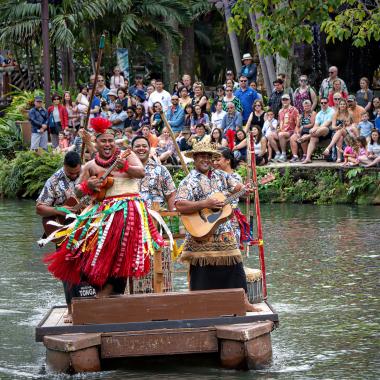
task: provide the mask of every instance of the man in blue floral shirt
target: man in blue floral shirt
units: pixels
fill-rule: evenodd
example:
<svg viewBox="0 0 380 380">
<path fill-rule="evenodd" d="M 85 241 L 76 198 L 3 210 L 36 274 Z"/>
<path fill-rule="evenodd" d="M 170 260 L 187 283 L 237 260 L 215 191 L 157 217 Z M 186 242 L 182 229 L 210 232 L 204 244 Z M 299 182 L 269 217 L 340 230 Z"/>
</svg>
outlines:
<svg viewBox="0 0 380 380">
<path fill-rule="evenodd" d="M 247 292 L 246 278 L 243 266 L 241 253 L 238 247 L 230 220 L 219 225 L 213 233 L 201 239 L 197 239 L 187 233 L 181 260 L 190 263 L 190 290 L 203 290 L 233 288 L 243 288 Z M 206 208 L 213 209 L 222 208 L 225 204 L 211 196 L 216 192 L 221 192 L 227 195 L 240 191 L 245 186 L 236 181 L 233 177 L 222 171 L 211 169 L 212 158 L 221 154 L 208 143 L 200 143 L 195 145 L 192 151 L 184 153 L 186 156 L 194 159 L 194 169 L 179 185 L 175 201 L 176 208 L 183 214 L 191 214 Z M 247 310 L 254 310 L 253 306 L 246 300 Z"/>
</svg>

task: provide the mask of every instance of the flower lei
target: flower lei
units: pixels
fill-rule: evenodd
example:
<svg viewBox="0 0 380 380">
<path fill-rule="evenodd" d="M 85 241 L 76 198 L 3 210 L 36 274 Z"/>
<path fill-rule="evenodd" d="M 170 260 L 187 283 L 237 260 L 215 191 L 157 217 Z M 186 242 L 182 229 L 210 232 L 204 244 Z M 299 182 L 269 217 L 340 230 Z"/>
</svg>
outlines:
<svg viewBox="0 0 380 380">
<path fill-rule="evenodd" d="M 96 164 L 104 168 L 110 167 L 117 159 L 120 153 L 120 151 L 118 148 L 111 157 L 107 160 L 102 159 L 99 154 L 100 153 L 96 153 L 95 160 Z"/>
</svg>

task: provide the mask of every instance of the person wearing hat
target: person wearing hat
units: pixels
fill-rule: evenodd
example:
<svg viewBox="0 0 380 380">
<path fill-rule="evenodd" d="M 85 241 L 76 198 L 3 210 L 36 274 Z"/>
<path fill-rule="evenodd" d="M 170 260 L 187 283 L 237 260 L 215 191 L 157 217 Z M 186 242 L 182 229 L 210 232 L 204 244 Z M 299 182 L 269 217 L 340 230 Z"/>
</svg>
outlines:
<svg viewBox="0 0 380 380">
<path fill-rule="evenodd" d="M 138 179 L 145 176 L 144 166 L 134 152 L 130 150 L 122 152 L 116 147 L 114 131 L 110 128 L 112 124 L 109 120 L 101 118 L 93 118 L 91 122 L 91 127 L 95 132 L 97 152 L 94 159 L 84 164 L 78 183 L 75 187 L 75 194 L 79 199 L 86 195 L 94 198 L 102 190 L 106 190 L 103 200 L 94 199 L 94 204 L 84 210 L 72 224 L 63 227 L 56 232 L 65 239 L 56 251 L 46 256 L 44 261 L 49 264 L 48 269 L 56 278 L 74 285 L 80 283 L 82 277 L 86 278 L 89 284 L 96 288 L 98 297 L 107 296 L 113 293 L 124 294 L 127 277 L 143 277 L 149 270 L 149 256 L 154 254 L 153 247 L 163 246 L 164 242 L 154 224 L 143 199 L 139 193 L 139 186 Z M 112 186 L 105 189 L 103 186 L 104 180 L 99 177 L 111 168 Z M 40 243 L 45 244 L 50 240 L 48 238 Z M 72 245 L 74 239 L 78 242 Z M 55 233 L 51 238 L 55 238 Z"/>
<path fill-rule="evenodd" d="M 192 149 L 192 147 L 190 143 L 189 145 L 189 141 L 191 138 L 191 132 L 190 127 L 187 126 L 183 128 L 183 129 L 179 135 L 176 139 L 178 145 L 180 149 L 180 151 L 187 151 Z"/>
<path fill-rule="evenodd" d="M 40 96 L 36 96 L 34 99 L 34 106 L 29 112 L 29 120 L 32 126 L 31 133 L 31 150 L 38 150 L 39 147 L 47 151 L 48 141 L 48 131 L 47 133 L 48 125 L 48 115 L 47 111 L 43 106 L 43 98 Z"/>
<path fill-rule="evenodd" d="M 136 74 L 135 77 L 135 84 L 130 87 L 129 88 L 129 94 L 132 96 L 136 96 L 136 91 L 139 90 L 143 91 L 145 96 L 145 94 L 147 89 L 143 82 L 143 75 L 139 74 Z"/>
<path fill-rule="evenodd" d="M 281 98 L 282 106 L 281 110 L 279 112 L 279 127 L 277 132 L 274 132 L 269 135 L 269 142 L 272 148 L 276 153 L 274 160 L 281 162 L 286 162 L 287 158 L 286 154 L 287 144 L 294 133 L 298 129 L 299 125 L 299 113 L 296 107 L 292 106 L 290 102 L 291 99 L 289 94 L 283 94 Z M 297 157 L 297 151 L 298 147 L 297 144 L 292 149 L 293 158 Z"/>
<path fill-rule="evenodd" d="M 353 122 L 353 126 L 356 130 L 359 123 L 360 123 L 362 115 L 365 111 L 364 107 L 358 105 L 356 101 L 356 97 L 353 95 L 349 95 L 347 99 L 348 107 L 348 109 L 351 114 Z M 357 136 L 359 135 L 358 131 L 358 129 L 356 134 Z"/>
<path fill-rule="evenodd" d="M 137 89 L 134 94 L 134 95 L 136 102 L 136 106 L 140 104 L 143 106 L 144 110 L 144 115 L 147 116 L 149 115 L 149 106 L 147 98 L 146 100 L 146 95 L 143 89 Z"/>
<path fill-rule="evenodd" d="M 247 292 L 246 278 L 242 262 L 242 256 L 237 243 L 231 222 L 229 219 L 219 224 L 212 233 L 201 239 L 196 238 L 187 233 L 182 254 L 180 260 L 189 264 L 190 290 L 194 291 L 199 290 L 224 289 L 229 288 L 243 288 Z M 199 212 L 205 208 L 214 209 L 221 209 L 225 204 L 211 196 L 215 192 L 221 192 L 225 194 L 231 194 L 243 189 L 244 185 L 227 173 L 212 167 L 212 162 L 215 157 L 220 157 L 221 153 L 211 144 L 202 142 L 194 145 L 192 150 L 184 153 L 185 156 L 194 160 L 194 168 L 179 185 L 175 200 L 176 209 L 182 214 L 191 214 Z M 251 311 L 253 307 L 246 299 L 246 309 Z"/>
<path fill-rule="evenodd" d="M 243 55 L 242 59 L 243 65 L 239 74 L 239 77 L 243 75 L 248 78 L 248 83 L 249 85 L 252 81 L 256 82 L 257 80 L 257 67 L 255 63 L 253 62 L 253 58 L 250 53 L 247 53 Z"/>
<path fill-rule="evenodd" d="M 282 79 L 279 78 L 273 81 L 274 89 L 274 90 L 270 96 L 268 101 L 268 105 L 270 109 L 274 112 L 275 116 L 275 118 L 278 118 L 278 114 L 281 107 L 282 106 L 281 101 L 282 96 L 284 93 L 284 83 Z"/>
<path fill-rule="evenodd" d="M 113 112 L 115 108 L 115 103 L 118 96 L 117 94 L 117 90 L 115 89 L 111 89 L 108 94 L 108 106 L 110 111 Z"/>
</svg>

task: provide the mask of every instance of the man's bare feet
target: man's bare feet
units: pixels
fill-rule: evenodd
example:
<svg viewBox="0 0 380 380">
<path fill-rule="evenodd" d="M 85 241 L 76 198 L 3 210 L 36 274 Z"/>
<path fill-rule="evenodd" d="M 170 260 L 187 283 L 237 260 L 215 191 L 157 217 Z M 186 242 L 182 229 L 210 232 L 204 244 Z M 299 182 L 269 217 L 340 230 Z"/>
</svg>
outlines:
<svg viewBox="0 0 380 380">
<path fill-rule="evenodd" d="M 308 159 L 306 159 L 300 163 L 305 164 L 313 163 L 312 162 L 312 160 Z"/>
<path fill-rule="evenodd" d="M 246 309 L 247 312 L 257 312 L 261 311 L 260 309 L 256 307 L 252 304 L 250 303 L 248 299 L 247 294 L 245 294 L 244 302 Z"/>
<path fill-rule="evenodd" d="M 70 313 L 66 313 L 63 317 L 63 322 L 66 323 L 72 323 L 72 314 Z"/>
</svg>

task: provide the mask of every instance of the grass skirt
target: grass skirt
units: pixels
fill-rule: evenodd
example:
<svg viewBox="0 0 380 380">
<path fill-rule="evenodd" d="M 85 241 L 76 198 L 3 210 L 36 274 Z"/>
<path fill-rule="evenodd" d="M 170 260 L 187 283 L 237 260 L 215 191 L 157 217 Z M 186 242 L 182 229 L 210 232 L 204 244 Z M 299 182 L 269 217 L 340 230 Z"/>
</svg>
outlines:
<svg viewBox="0 0 380 380">
<path fill-rule="evenodd" d="M 63 236 L 65 239 L 57 251 L 47 255 L 44 260 L 48 264 L 48 270 L 57 278 L 77 285 L 83 276 L 92 285 L 103 286 L 110 277 L 116 278 L 139 277 L 149 273 L 149 257 L 159 246 L 163 246 L 164 242 L 153 223 L 145 204 L 138 195 L 128 194 L 107 198 L 103 201 L 88 208 L 78 215 L 73 223 L 63 227 L 55 233 L 55 237 Z"/>
</svg>

